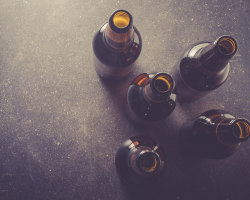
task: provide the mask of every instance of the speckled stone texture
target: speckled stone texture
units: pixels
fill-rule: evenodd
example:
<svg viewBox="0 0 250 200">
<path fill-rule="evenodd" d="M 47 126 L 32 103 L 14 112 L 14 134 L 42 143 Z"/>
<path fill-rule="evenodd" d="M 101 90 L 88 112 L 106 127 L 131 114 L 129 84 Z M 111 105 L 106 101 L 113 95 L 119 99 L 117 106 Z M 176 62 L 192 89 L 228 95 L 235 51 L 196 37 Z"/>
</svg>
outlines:
<svg viewBox="0 0 250 200">
<path fill-rule="evenodd" d="M 0 0 L 0 200 L 139 200 L 166 200 L 170 199 L 185 200 L 249 200 L 250 190 L 250 141 L 245 142 L 235 154 L 225 160 L 191 160 L 182 156 L 178 141 L 178 134 L 181 126 L 187 119 L 195 117 L 207 110 L 216 108 L 226 110 L 238 117 L 250 118 L 250 95 L 249 91 L 250 81 L 250 0 L 164 0 L 160 1 L 138 0 L 119 1 L 109 0 L 89 1 L 75 0 Z M 128 86 L 132 79 L 140 73 L 156 71 L 171 72 L 176 62 L 187 47 L 194 43 L 204 41 L 212 41 L 224 34 L 231 35 L 238 40 L 239 50 L 232 60 L 230 76 L 223 86 L 196 102 L 179 103 L 170 117 L 162 122 L 150 127 L 134 126 L 127 118 L 123 109 L 123 104 Z M 142 52 L 137 62 L 136 68 L 128 78 L 120 82 L 106 84 L 100 80 L 93 67 L 92 37 L 100 25 L 107 21 L 112 12 L 118 8 L 127 9 L 133 16 L 135 25 L 141 33 L 143 42 Z M 151 186 L 139 189 L 129 188 L 121 182 L 116 172 L 114 162 L 115 153 L 122 142 L 134 135 L 148 135 L 159 141 L 163 147 L 166 155 L 166 169 L 159 181 Z"/>
</svg>

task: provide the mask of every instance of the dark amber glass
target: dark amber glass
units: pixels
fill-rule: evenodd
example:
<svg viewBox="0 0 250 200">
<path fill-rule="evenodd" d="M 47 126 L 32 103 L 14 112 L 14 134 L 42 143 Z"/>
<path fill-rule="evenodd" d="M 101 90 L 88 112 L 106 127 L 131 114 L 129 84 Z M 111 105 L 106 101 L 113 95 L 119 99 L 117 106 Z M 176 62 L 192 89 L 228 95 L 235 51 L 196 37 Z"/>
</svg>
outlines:
<svg viewBox="0 0 250 200">
<path fill-rule="evenodd" d="M 161 173 L 163 172 L 165 159 L 164 154 L 162 149 L 156 141 L 148 137 L 144 136 L 135 136 L 125 141 L 119 148 L 116 154 L 115 161 L 116 168 L 119 175 L 122 180 L 131 185 L 136 185 L 140 186 L 141 185 L 150 184 L 154 182 L 159 178 Z"/>
<path fill-rule="evenodd" d="M 198 152 L 202 155 L 207 157 L 216 159 L 225 158 L 231 155 L 236 152 L 242 142 L 246 141 L 250 135 L 250 123 L 248 120 L 241 118 L 236 118 L 231 114 L 225 111 L 219 110 L 210 110 L 205 112 L 198 117 L 194 120 L 190 120 L 184 124 L 181 130 L 180 135 L 181 146 L 185 152 Z"/>
<path fill-rule="evenodd" d="M 229 36 L 221 36 L 216 40 L 212 43 L 208 42 L 199 43 L 192 46 L 186 50 L 181 59 L 178 63 L 176 67 L 177 72 L 173 75 L 176 82 L 176 86 L 178 91 L 178 99 L 183 100 L 194 100 L 204 96 L 210 92 L 221 86 L 226 80 L 228 76 L 230 67 L 229 64 L 230 59 L 234 56 L 237 51 L 237 42 L 233 37 Z"/>
<path fill-rule="evenodd" d="M 124 10 L 116 10 L 111 16 L 108 23 L 101 26 L 94 36 L 92 45 L 94 53 L 94 65 L 95 69 L 101 78 L 106 79 L 118 79 L 127 75 L 132 71 L 134 67 L 134 63 L 140 55 L 142 44 L 141 37 L 139 32 L 133 24 L 133 20 L 132 16 L 128 11 Z"/>
<path fill-rule="evenodd" d="M 143 73 L 135 78 L 132 82 L 128 90 L 127 97 L 127 107 L 126 109 L 128 117 L 134 122 L 137 123 L 147 124 L 159 121 L 164 119 L 170 115 L 173 111 L 176 105 L 176 94 L 175 85 L 174 81 L 170 75 L 165 73 L 159 73 L 151 74 Z"/>
</svg>

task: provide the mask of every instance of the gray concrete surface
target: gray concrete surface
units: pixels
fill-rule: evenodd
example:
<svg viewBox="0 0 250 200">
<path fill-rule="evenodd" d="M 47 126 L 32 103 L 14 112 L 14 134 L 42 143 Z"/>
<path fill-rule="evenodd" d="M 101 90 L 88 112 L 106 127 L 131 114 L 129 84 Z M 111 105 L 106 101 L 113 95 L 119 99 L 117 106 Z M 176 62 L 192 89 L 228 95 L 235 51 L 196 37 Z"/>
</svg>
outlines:
<svg viewBox="0 0 250 200">
<path fill-rule="evenodd" d="M 226 110 L 238 117 L 250 118 L 250 95 L 249 91 L 250 81 L 250 2 L 246 0 L 174 0 L 150 1 L 80 0 L 0 0 L 0 200 L 41 200 L 129 200 L 133 199 L 142 200 L 180 200 L 249 200 L 250 188 L 250 141 L 244 143 L 234 155 L 224 160 L 205 160 L 194 161 L 184 158 L 179 150 L 178 133 L 182 124 L 189 118 L 197 116 L 207 110 L 216 108 Z M 178 104 L 171 116 L 163 122 L 149 127 L 138 127 L 131 124 L 126 117 L 122 106 L 128 86 L 133 78 L 142 72 L 160 71 L 171 72 L 174 65 L 187 47 L 194 43 L 202 41 L 212 41 L 224 34 L 231 35 L 238 40 L 239 50 L 232 60 L 230 76 L 224 85 L 204 98 L 195 102 Z M 136 68 L 128 78 L 118 83 L 105 84 L 100 80 L 93 67 L 92 37 L 102 23 L 106 22 L 113 11 L 120 8 L 127 9 L 133 16 L 135 25 L 142 35 L 143 47 Z M 115 170 L 114 159 L 116 151 L 123 141 L 134 135 L 148 135 L 159 141 L 162 145 L 167 156 L 166 169 L 160 181 L 149 187 L 138 189 L 128 187 L 120 181 Z"/>
</svg>

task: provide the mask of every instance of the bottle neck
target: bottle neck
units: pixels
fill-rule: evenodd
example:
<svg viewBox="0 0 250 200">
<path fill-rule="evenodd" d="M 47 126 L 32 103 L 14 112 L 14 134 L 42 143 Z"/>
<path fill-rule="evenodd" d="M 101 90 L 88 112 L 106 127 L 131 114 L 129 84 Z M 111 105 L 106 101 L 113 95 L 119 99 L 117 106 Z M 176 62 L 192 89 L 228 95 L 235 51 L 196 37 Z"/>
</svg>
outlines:
<svg viewBox="0 0 250 200">
<path fill-rule="evenodd" d="M 246 141 L 250 136 L 250 122 L 247 120 L 242 118 L 240 119 L 231 119 L 225 118 L 218 122 L 218 123 L 216 127 L 216 135 L 219 141 L 222 143 L 227 145 L 239 143 Z"/>
<path fill-rule="evenodd" d="M 107 27 L 105 31 L 104 38 L 109 46 L 112 48 L 117 49 L 123 49 L 128 45 L 133 42 L 133 19 L 131 14 L 125 10 L 116 10 L 111 16 L 108 23 Z"/>
<path fill-rule="evenodd" d="M 148 137 L 144 136 L 136 136 L 131 138 L 130 138 L 132 142 L 129 147 L 129 151 L 128 164 L 132 171 L 133 171 L 138 175 L 142 177 L 147 177 L 159 175 L 162 171 L 163 170 L 165 157 L 162 149 L 157 142 Z"/>
<path fill-rule="evenodd" d="M 237 52 L 237 48 L 238 48 L 236 40 L 232 37 L 228 36 L 222 36 L 209 45 L 203 48 L 199 51 L 197 53 L 195 57 L 197 58 L 198 66 L 199 70 L 200 70 L 204 73 L 209 75 L 212 74 L 217 73 L 223 70 L 228 64 L 230 60 L 235 54 Z"/>
<path fill-rule="evenodd" d="M 148 148 L 143 147 L 138 149 L 130 156 L 130 165 L 133 170 L 137 173 L 142 175 L 143 176 L 149 176 L 152 174 L 156 173 L 159 168 L 161 164 L 161 161 L 159 155 L 155 152 L 151 150 Z"/>
<path fill-rule="evenodd" d="M 143 96 L 145 100 L 149 103 L 154 103 L 152 102 L 159 103 L 166 101 L 170 96 L 175 86 L 174 80 L 173 79 L 169 74 L 163 73 L 158 73 L 154 75 L 153 78 L 149 79 L 142 91 Z"/>
</svg>

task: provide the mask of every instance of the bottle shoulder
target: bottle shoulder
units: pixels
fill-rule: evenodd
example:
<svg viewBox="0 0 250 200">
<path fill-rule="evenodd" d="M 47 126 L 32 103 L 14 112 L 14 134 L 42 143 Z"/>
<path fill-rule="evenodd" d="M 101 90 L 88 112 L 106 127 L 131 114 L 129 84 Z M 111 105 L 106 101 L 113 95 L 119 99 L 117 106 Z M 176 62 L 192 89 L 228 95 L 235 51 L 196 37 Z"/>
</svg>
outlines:
<svg viewBox="0 0 250 200">
<path fill-rule="evenodd" d="M 215 122 L 217 118 L 222 118 L 235 119 L 235 117 L 230 113 L 226 111 L 217 109 L 211 109 L 213 110 L 209 110 L 201 114 L 197 119 L 208 119 L 212 121 L 210 122 Z"/>
<path fill-rule="evenodd" d="M 211 129 L 211 127 L 215 127 L 219 124 L 226 119 L 227 120 L 231 120 L 236 118 L 230 113 L 226 111 L 222 110 L 213 109 L 205 112 L 198 116 L 194 121 L 193 126 L 193 130 L 209 130 L 216 131 L 213 129 Z"/>
<path fill-rule="evenodd" d="M 201 43 L 196 43 L 186 49 L 187 50 L 183 53 L 182 58 L 182 59 L 185 58 L 192 58 L 190 59 L 194 58 L 195 55 L 197 55 L 197 51 L 198 52 L 203 48 L 209 45 L 210 44 L 212 43 L 210 42 L 199 42 Z"/>
<path fill-rule="evenodd" d="M 141 37 L 139 33 L 139 32 L 134 31 L 134 41 L 128 45 L 125 49 L 122 50 L 118 50 L 110 47 L 107 43 L 104 38 L 105 30 L 107 26 L 107 23 L 103 24 L 95 34 L 92 43 L 93 50 L 95 55 L 100 62 L 108 66 L 113 67 L 126 67 L 134 63 L 139 56 L 141 51 Z M 137 30 L 135 27 L 133 28 Z"/>
<path fill-rule="evenodd" d="M 221 86 L 226 80 L 229 74 L 230 65 L 228 62 L 228 64 L 221 72 L 214 74 L 206 74 L 199 70 L 196 61 L 196 59 L 188 57 L 183 57 L 180 62 L 180 65 L 179 72 L 182 79 L 188 86 L 198 91 L 211 91 Z"/>
<path fill-rule="evenodd" d="M 143 87 L 136 85 L 131 85 L 128 90 L 127 97 L 127 102 L 132 110 L 141 120 L 146 121 L 154 122 L 162 120 L 169 116 L 172 113 L 176 106 L 176 94 L 172 93 L 168 99 L 166 101 L 159 103 L 152 102 L 152 103 L 147 102 L 143 97 L 142 93 Z"/>
<path fill-rule="evenodd" d="M 201 51 L 204 48 L 211 44 L 212 43 L 206 42 L 202 42 L 204 43 L 198 43 L 190 47 L 185 51 L 180 60 L 179 71 L 181 77 L 184 82 L 190 87 L 198 91 L 211 91 L 219 87 L 225 82 L 227 78 L 229 73 L 230 66 L 229 62 L 227 65 L 224 69 L 217 73 L 205 73 L 205 72 L 201 70 L 200 64 L 198 58 Z"/>
</svg>

